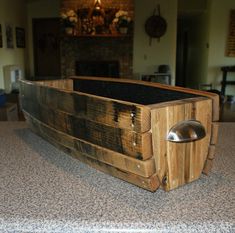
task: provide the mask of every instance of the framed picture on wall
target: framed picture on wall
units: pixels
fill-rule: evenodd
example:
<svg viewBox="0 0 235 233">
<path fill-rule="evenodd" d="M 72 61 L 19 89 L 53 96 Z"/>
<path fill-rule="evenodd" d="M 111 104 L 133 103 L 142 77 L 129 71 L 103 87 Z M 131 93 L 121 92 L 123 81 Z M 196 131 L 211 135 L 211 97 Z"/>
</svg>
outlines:
<svg viewBox="0 0 235 233">
<path fill-rule="evenodd" d="M 2 27 L 0 23 L 0 48 L 4 47 L 3 46 L 2 32 Z"/>
<path fill-rule="evenodd" d="M 16 47 L 19 48 L 25 48 L 25 30 L 23 28 L 17 27 L 15 28 L 16 36 Z"/>
<path fill-rule="evenodd" d="M 231 57 L 235 57 L 235 9 L 233 10 L 231 10 L 230 14 L 229 27 L 227 41 L 226 52 L 226 56 Z"/>
<path fill-rule="evenodd" d="M 6 24 L 6 29 L 5 27 L 6 33 L 6 47 L 9 48 L 14 48 L 13 39 L 13 28 L 11 24 Z"/>
</svg>

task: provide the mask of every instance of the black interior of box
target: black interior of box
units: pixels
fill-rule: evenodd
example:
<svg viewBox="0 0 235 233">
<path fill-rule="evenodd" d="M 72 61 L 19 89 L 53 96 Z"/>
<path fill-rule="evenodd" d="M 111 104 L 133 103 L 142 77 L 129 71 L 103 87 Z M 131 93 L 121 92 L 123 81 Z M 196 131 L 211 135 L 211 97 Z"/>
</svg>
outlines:
<svg viewBox="0 0 235 233">
<path fill-rule="evenodd" d="M 74 79 L 74 91 L 77 91 L 99 96 L 120 100 L 125 101 L 131 102 L 139 104 L 146 105 L 164 102 L 185 99 L 190 98 L 199 97 L 199 95 L 191 94 L 178 91 L 164 89 L 156 87 L 148 86 L 140 84 L 126 83 L 108 81 L 98 80 Z"/>
</svg>

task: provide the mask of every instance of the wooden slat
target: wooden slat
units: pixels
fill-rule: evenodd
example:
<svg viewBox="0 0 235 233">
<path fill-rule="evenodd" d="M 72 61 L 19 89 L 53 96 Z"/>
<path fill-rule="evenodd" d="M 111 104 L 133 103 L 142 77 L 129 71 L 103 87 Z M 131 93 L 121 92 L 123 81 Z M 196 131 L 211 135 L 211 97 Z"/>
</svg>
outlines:
<svg viewBox="0 0 235 233">
<path fill-rule="evenodd" d="M 43 82 L 36 83 L 25 81 L 21 81 L 21 98 L 28 98 L 34 101 L 36 101 L 51 108 L 63 111 L 81 118 L 85 118 L 90 120 L 109 125 L 114 127 L 126 129 L 131 130 L 138 132 L 145 132 L 150 130 L 150 109 L 143 106 L 122 101 L 118 101 L 110 99 L 97 96 L 94 96 L 87 94 L 57 89 L 50 87 L 42 86 L 47 84 L 47 82 Z M 134 117 L 130 116 L 134 113 Z"/>
<path fill-rule="evenodd" d="M 208 175 L 212 169 L 213 165 L 213 159 L 207 159 L 205 162 L 205 164 L 202 172 L 204 173 L 202 174 Z"/>
<path fill-rule="evenodd" d="M 215 145 L 217 144 L 218 138 L 219 127 L 219 123 L 217 122 L 213 122 L 212 125 L 212 133 L 211 140 L 210 144 Z"/>
<path fill-rule="evenodd" d="M 155 163 L 153 158 L 145 161 L 141 161 L 106 149 L 75 138 L 71 136 L 65 134 L 46 125 L 29 115 L 29 114 L 25 113 L 26 118 L 30 126 L 42 135 L 49 141 L 52 139 L 56 140 L 60 144 L 84 154 L 87 156 L 118 168 L 144 177 L 148 177 L 152 176 L 155 172 Z"/>
<path fill-rule="evenodd" d="M 194 180 L 200 176 L 203 167 L 208 154 L 209 147 L 211 135 L 211 131 L 212 115 L 213 114 L 212 110 L 213 106 L 212 105 L 212 101 L 209 99 L 205 101 L 200 101 L 196 103 L 195 108 L 195 119 L 201 122 L 204 127 L 205 127 L 206 131 L 206 137 L 203 139 L 195 142 L 196 146 L 195 151 L 192 153 L 195 153 L 195 159 L 193 162 L 193 166 L 195 169 L 194 174 L 196 174 L 194 179 L 194 177 L 193 176 L 191 181 Z M 196 164 L 197 166 L 194 165 Z"/>
<path fill-rule="evenodd" d="M 156 171 L 164 189 L 166 190 L 170 190 L 197 179 L 201 173 L 208 153 L 208 149 L 211 133 L 211 112 L 212 104 L 210 99 L 202 100 L 199 97 L 198 102 L 190 103 L 181 100 L 179 104 L 152 109 L 151 113 L 152 117 L 151 121 L 152 127 L 153 154 L 155 158 L 156 166 Z M 181 121 L 190 120 L 195 119 L 201 122 L 206 130 L 206 137 L 200 140 L 188 143 L 175 143 L 166 141 L 167 132 L 169 132 L 170 128 Z"/>
<path fill-rule="evenodd" d="M 215 157 L 215 149 L 216 149 L 215 145 L 210 145 L 209 147 L 208 156 L 207 154 L 207 159 L 204 164 L 204 167 L 202 172 L 204 173 L 202 174 L 209 175 L 209 173 L 211 170 L 213 166 L 213 161 Z M 213 134 L 213 128 L 212 126 L 212 135 Z M 212 139 L 213 135 L 211 137 Z M 218 134 L 218 131 L 217 132 Z"/>
<path fill-rule="evenodd" d="M 76 79 L 87 80 L 99 80 L 111 82 L 127 83 L 140 84 L 147 86 L 156 87 L 167 90 L 173 90 L 181 92 L 186 93 L 194 94 L 210 98 L 211 100 L 212 98 L 212 120 L 214 121 L 218 121 L 219 119 L 219 106 L 220 108 L 219 99 L 219 95 L 209 92 L 199 90 L 186 88 L 175 86 L 166 85 L 158 83 L 142 81 L 138 80 L 124 79 L 102 78 L 92 77 L 84 77 L 72 76 L 69 78 L 76 80 Z"/>
<path fill-rule="evenodd" d="M 66 145 L 63 144 L 61 140 L 58 140 L 58 137 L 54 138 L 47 135 L 44 130 L 40 129 L 41 125 L 39 125 L 37 120 L 36 124 L 32 117 L 26 114 L 27 120 L 31 126 L 32 130 L 45 139 L 58 148 L 62 150 L 66 153 L 91 166 L 101 171 L 121 179 L 138 186 L 145 189 L 153 192 L 156 191 L 159 186 L 160 182 L 159 184 L 158 178 L 156 174 L 153 175 L 148 178 L 137 175 L 132 173 L 128 171 L 126 171 L 102 162 L 93 157 L 89 156 L 88 154 L 82 153 L 70 147 L 69 146 L 70 142 L 69 144 L 65 143 Z M 120 165 L 120 159 L 118 165 Z M 64 137 L 67 138 L 67 135 Z M 124 165 L 124 161 L 122 164 Z"/>
<path fill-rule="evenodd" d="M 61 79 L 57 80 L 50 80 L 40 81 L 36 81 L 35 83 L 45 86 L 52 87 L 60 89 L 72 91 L 73 89 L 73 81 L 70 79 Z"/>
<path fill-rule="evenodd" d="M 72 115 L 68 114 L 64 112 L 53 110 L 45 106 L 36 103 L 24 98 L 22 102 L 23 109 L 35 118 L 49 126 L 53 128 L 75 137 L 106 148 L 120 153 L 140 159 L 146 160 L 152 156 L 151 139 L 151 133 L 147 132 L 142 134 L 127 130 L 113 127 L 107 125 L 99 124 L 95 122 L 82 118 L 78 118 Z"/>
<path fill-rule="evenodd" d="M 72 151 L 71 155 L 83 162 L 86 163 L 96 169 L 113 176 L 133 184 L 137 186 L 152 192 L 156 191 L 159 187 L 160 184 L 158 178 L 156 174 L 148 178 L 143 177 L 118 169 L 107 164 L 102 163 L 96 160 L 89 157 L 83 156 L 81 156 L 81 158 L 79 153 Z"/>
<path fill-rule="evenodd" d="M 215 145 L 211 145 L 209 146 L 209 150 L 208 154 L 207 159 L 214 159 L 215 157 L 215 149 L 216 149 Z"/>
</svg>

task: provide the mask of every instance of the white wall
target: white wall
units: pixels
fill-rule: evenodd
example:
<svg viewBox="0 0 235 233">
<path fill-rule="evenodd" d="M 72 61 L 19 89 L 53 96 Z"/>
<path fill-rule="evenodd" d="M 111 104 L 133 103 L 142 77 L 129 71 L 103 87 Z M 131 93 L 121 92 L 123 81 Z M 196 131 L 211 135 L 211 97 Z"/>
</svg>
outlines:
<svg viewBox="0 0 235 233">
<path fill-rule="evenodd" d="M 209 44 L 208 67 L 208 71 L 207 82 L 210 83 L 210 82 L 214 83 L 216 87 L 220 90 L 220 83 L 222 79 L 222 73 L 220 69 L 222 65 L 223 66 L 235 65 L 235 57 L 226 57 L 225 55 L 226 43 L 228 32 L 229 20 L 230 10 L 235 8 L 235 0 L 211 0 L 210 20 L 209 31 Z M 227 86 L 226 90 L 226 94 L 235 95 L 235 86 Z M 231 73 L 230 76 L 231 79 L 235 80 L 235 73 Z"/>
<path fill-rule="evenodd" d="M 32 26 L 32 22 L 33 18 L 48 18 L 59 17 L 60 7 L 60 0 L 39 0 L 35 1 L 31 0 L 32 1 L 28 1 L 27 8 L 27 13 L 28 17 L 27 21 L 28 25 L 28 40 L 29 52 L 28 57 L 29 55 L 28 73 L 29 77 L 35 76 L 34 75 L 34 63 L 33 44 Z"/>
<path fill-rule="evenodd" d="M 194 15 L 203 11 L 207 8 L 207 1 L 209 0 L 178 0 L 178 13 L 181 14 L 190 14 L 190 15 L 194 14 Z"/>
<path fill-rule="evenodd" d="M 138 79 L 141 74 L 152 74 L 157 71 L 158 65 L 165 64 L 169 65 L 170 67 L 173 79 L 173 84 L 176 82 L 174 81 L 175 75 L 175 70 L 176 48 L 176 42 L 177 20 L 177 0 L 149 0 L 145 1 L 141 0 L 135 0 L 135 19 L 134 40 L 133 63 L 133 67 L 134 77 Z M 165 18 L 167 23 L 167 30 L 165 35 L 161 37 L 159 43 L 157 39 L 153 39 L 150 47 L 149 40 L 149 36 L 145 32 L 144 25 L 147 18 L 153 15 L 153 11 L 157 3 L 160 3 L 161 16 Z"/>
<path fill-rule="evenodd" d="M 26 51 L 27 47 L 25 48 L 16 48 L 15 29 L 15 27 L 20 27 L 26 29 L 25 32 L 27 35 L 26 23 L 26 19 L 25 0 L 0 0 L 0 24 L 2 25 L 3 43 L 3 48 L 0 48 L 0 88 L 4 89 L 3 74 L 3 67 L 7 65 L 19 65 L 23 70 L 24 71 L 25 70 L 26 58 Z M 7 48 L 6 47 L 6 43 L 5 24 L 8 23 L 12 25 L 13 27 L 13 35 L 14 47 L 13 49 Z M 27 45 L 27 40 L 26 43 Z"/>
</svg>

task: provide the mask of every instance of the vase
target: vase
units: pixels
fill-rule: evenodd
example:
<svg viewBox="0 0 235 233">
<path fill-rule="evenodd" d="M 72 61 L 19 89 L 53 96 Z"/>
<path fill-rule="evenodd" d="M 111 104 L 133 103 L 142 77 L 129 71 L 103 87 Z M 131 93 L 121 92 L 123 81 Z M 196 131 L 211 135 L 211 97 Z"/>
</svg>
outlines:
<svg viewBox="0 0 235 233">
<path fill-rule="evenodd" d="M 127 34 L 128 30 L 128 28 L 126 27 L 120 27 L 119 30 L 120 33 L 123 34 Z"/>
<path fill-rule="evenodd" d="M 72 27 L 66 27 L 65 29 L 65 33 L 68 35 L 73 35 L 74 31 L 74 28 Z"/>
</svg>

